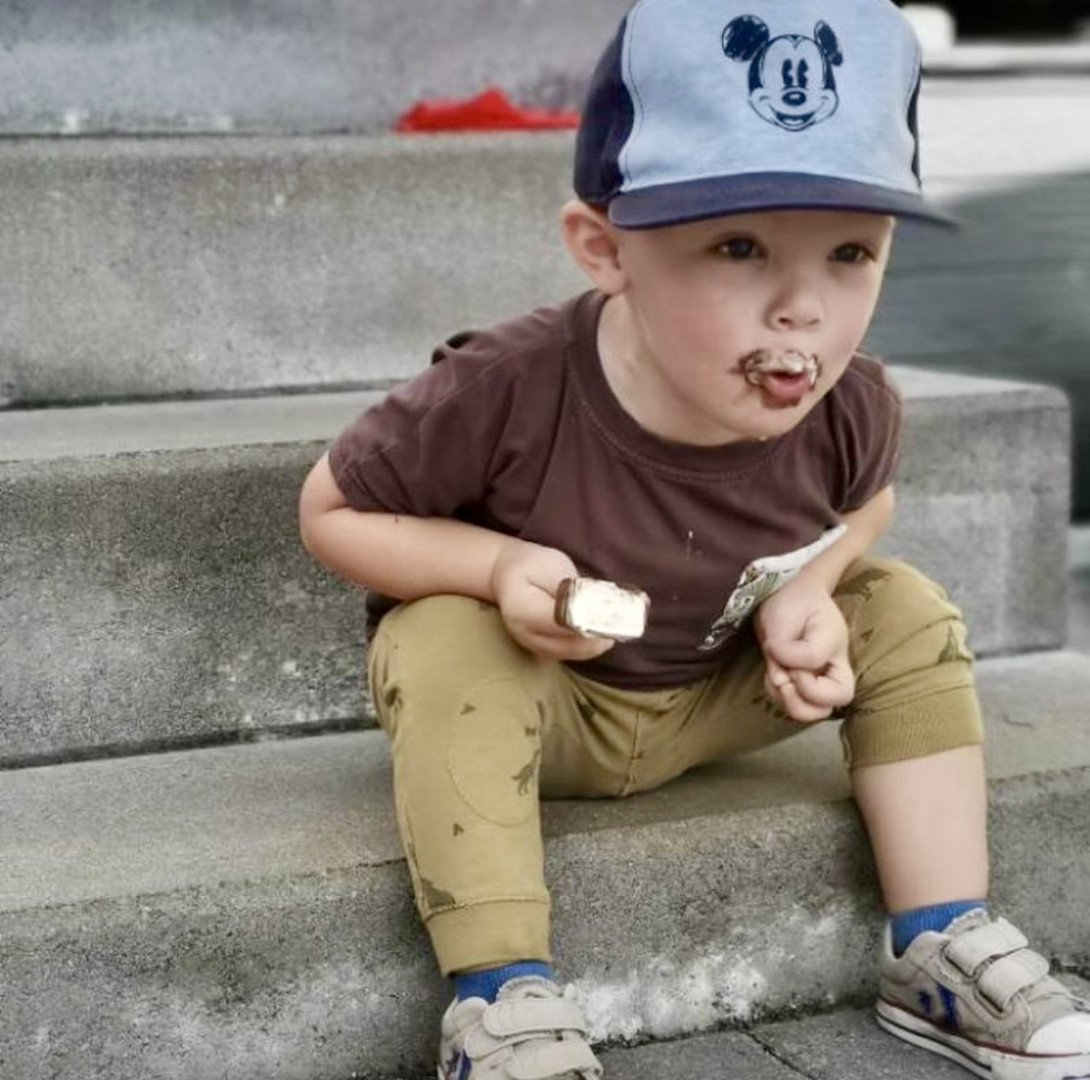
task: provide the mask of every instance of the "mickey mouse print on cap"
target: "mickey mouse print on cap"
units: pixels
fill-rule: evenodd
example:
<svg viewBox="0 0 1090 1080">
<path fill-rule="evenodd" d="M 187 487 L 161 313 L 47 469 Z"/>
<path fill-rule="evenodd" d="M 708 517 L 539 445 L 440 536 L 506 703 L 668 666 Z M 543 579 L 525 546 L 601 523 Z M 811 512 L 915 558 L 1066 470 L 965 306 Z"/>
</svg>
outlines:
<svg viewBox="0 0 1090 1080">
<path fill-rule="evenodd" d="M 788 130 L 801 130 L 832 115 L 838 104 L 833 68 L 843 62 L 835 32 L 823 21 L 815 25 L 813 38 L 791 33 L 772 38 L 767 25 L 759 17 L 744 15 L 733 19 L 723 32 L 722 42 L 724 54 L 729 58 L 751 62 L 749 69 L 749 103 L 761 117 Z"/>
<path fill-rule="evenodd" d="M 595 206 L 608 207 L 610 219 L 620 227 L 646 228 L 738 212 L 785 208 L 823 208 L 867 211 L 951 224 L 950 217 L 923 198 L 920 182 L 917 105 L 920 83 L 920 46 L 910 23 L 890 0 L 639 0 L 627 15 L 594 71 L 582 116 L 575 157 L 575 194 Z"/>
</svg>

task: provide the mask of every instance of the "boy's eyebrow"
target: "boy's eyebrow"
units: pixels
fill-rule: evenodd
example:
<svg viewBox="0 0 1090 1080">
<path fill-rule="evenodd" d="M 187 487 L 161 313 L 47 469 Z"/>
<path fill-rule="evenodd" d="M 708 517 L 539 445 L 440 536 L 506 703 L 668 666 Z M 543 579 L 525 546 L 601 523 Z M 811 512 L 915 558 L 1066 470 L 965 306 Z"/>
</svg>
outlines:
<svg viewBox="0 0 1090 1080">
<path fill-rule="evenodd" d="M 873 242 L 880 244 L 886 243 L 891 240 L 895 230 L 895 224 L 876 223 L 872 228 L 868 229 L 865 235 L 873 239 Z"/>
<path fill-rule="evenodd" d="M 761 234 L 760 230 L 752 224 L 746 223 L 729 223 L 725 222 L 708 231 L 708 238 L 713 241 L 722 239 L 743 237 L 752 238 L 760 238 Z"/>
</svg>

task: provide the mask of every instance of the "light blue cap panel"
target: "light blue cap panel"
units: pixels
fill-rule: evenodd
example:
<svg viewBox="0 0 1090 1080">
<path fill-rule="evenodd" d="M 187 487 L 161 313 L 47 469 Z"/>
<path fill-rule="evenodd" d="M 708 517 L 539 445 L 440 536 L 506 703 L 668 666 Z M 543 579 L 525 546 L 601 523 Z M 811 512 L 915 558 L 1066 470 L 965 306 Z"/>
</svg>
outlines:
<svg viewBox="0 0 1090 1080">
<path fill-rule="evenodd" d="M 917 142 L 908 118 L 919 76 L 919 45 L 910 24 L 889 0 L 716 0 L 640 0 L 628 16 L 621 71 L 634 105 L 634 124 L 620 156 L 624 192 L 700 179 L 752 173 L 793 172 L 864 182 L 915 194 L 920 187 L 913 169 Z M 825 86 L 825 70 L 831 71 L 834 86 Z M 724 52 L 725 32 L 734 57 Z"/>
</svg>

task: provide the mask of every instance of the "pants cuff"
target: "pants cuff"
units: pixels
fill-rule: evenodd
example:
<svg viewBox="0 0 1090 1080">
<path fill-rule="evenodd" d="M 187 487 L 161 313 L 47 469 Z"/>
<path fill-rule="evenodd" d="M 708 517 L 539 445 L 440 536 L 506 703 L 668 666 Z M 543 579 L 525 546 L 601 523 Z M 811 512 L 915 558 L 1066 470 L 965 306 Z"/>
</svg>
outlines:
<svg viewBox="0 0 1090 1080">
<path fill-rule="evenodd" d="M 847 766 L 852 769 L 922 757 L 983 742 L 983 725 L 977 695 L 972 685 L 939 692 L 876 712 L 853 715 L 842 726 L 841 735 Z"/>
<path fill-rule="evenodd" d="M 475 903 L 435 913 L 425 921 L 439 965 L 444 975 L 473 968 L 497 966 L 523 960 L 552 961 L 549 945 L 550 927 L 550 906 L 547 901 L 516 900 Z"/>
</svg>

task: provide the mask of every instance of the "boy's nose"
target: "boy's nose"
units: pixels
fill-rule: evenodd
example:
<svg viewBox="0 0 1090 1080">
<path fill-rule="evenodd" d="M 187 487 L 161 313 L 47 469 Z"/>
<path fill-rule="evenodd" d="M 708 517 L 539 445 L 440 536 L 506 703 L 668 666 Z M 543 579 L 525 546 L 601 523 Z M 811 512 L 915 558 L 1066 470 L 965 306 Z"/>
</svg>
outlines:
<svg viewBox="0 0 1090 1080">
<path fill-rule="evenodd" d="M 812 327 L 821 322 L 823 313 L 821 298 L 817 291 L 799 283 L 779 294 L 772 304 L 770 312 L 770 321 L 779 328 L 796 330 Z"/>
<path fill-rule="evenodd" d="M 795 310 L 778 312 L 776 316 L 776 323 L 784 328 L 801 329 L 817 325 L 820 321 L 820 317 L 817 313 Z"/>
</svg>

